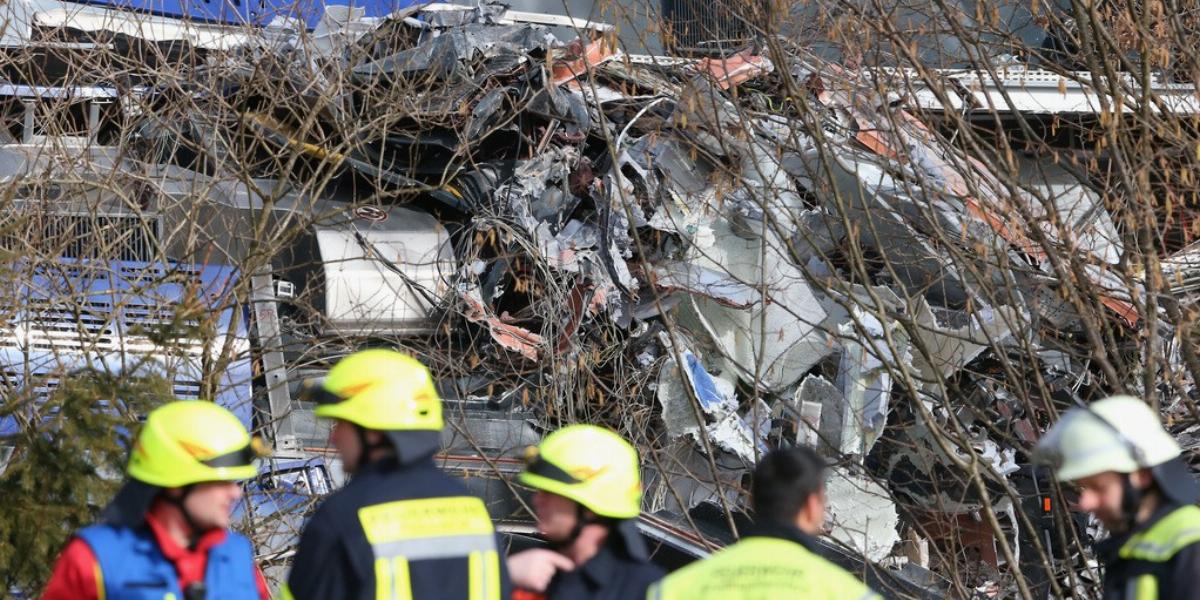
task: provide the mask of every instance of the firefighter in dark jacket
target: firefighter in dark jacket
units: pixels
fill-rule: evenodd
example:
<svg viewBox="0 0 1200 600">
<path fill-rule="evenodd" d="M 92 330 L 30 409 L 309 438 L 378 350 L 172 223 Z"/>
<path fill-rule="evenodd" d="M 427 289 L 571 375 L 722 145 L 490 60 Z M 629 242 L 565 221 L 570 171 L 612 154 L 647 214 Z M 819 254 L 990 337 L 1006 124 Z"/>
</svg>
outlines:
<svg viewBox="0 0 1200 600">
<path fill-rule="evenodd" d="M 319 507 L 303 531 L 283 597 L 300 599 L 508 600 L 507 576 L 492 522 L 482 500 L 470 494 L 462 482 L 441 472 L 433 462 L 443 425 L 442 406 L 429 371 L 415 359 L 394 351 L 374 348 L 351 355 L 336 364 L 323 380 L 308 383 L 303 396 L 317 403 L 315 415 L 335 420 L 330 438 L 352 479 Z"/>
<path fill-rule="evenodd" d="M 1079 491 L 1079 508 L 1095 515 L 1112 535 L 1095 546 L 1096 553 L 1105 568 L 1103 591 L 1105 600 L 1200 600 L 1200 509 L 1194 505 L 1200 495 L 1200 487 L 1181 455 L 1181 448 L 1163 428 L 1155 412 L 1140 399 L 1119 395 L 1068 411 L 1038 444 L 1037 454 L 1043 461 L 1053 463 L 1058 480 L 1075 483 Z"/>
<path fill-rule="evenodd" d="M 536 490 L 533 505 L 539 530 L 552 543 L 552 549 L 532 549 L 509 556 L 508 563 L 519 598 L 543 597 L 552 600 L 622 600 L 643 598 L 649 585 L 663 576 L 663 571 L 649 562 L 648 551 L 636 527 L 636 520 L 640 512 L 641 489 L 637 451 L 615 432 L 593 425 L 572 425 L 550 434 L 536 447 L 527 451 L 527 467 L 518 477 L 520 482 Z"/>
</svg>

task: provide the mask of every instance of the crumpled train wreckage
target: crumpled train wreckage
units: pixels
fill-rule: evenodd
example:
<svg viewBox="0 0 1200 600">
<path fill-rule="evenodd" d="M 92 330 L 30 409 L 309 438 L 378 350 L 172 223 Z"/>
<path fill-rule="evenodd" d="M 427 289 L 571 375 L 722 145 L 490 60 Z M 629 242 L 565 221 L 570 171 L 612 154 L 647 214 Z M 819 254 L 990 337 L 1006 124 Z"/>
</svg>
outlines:
<svg viewBox="0 0 1200 600">
<path fill-rule="evenodd" d="M 259 483 L 246 515 L 269 559 L 285 560 L 310 495 L 325 493 L 340 477 L 308 408 L 291 399 L 297 385 L 358 345 L 398 342 L 431 362 L 456 422 L 446 435 L 444 464 L 493 501 L 494 515 L 517 544 L 532 543 L 530 522 L 506 480 L 518 469 L 520 449 L 562 422 L 586 419 L 641 433 L 649 510 L 641 525 L 667 563 L 680 564 L 730 540 L 745 502 L 744 476 L 759 454 L 775 444 L 812 444 L 836 462 L 828 486 L 832 526 L 827 551 L 888 595 L 945 598 L 949 584 L 931 563 L 929 544 L 960 548 L 980 564 L 976 586 L 1039 563 L 1030 539 L 1045 535 L 1048 480 L 1025 455 L 1048 417 L 1018 400 L 1035 379 L 1066 406 L 1096 383 L 1062 341 L 1092 326 L 1057 289 L 1064 267 L 1094 290 L 1111 326 L 1136 332 L 1141 284 L 1119 274 L 1122 240 L 1101 199 L 1063 167 L 1018 156 L 1019 188 L 947 141 L 904 97 L 881 93 L 872 76 L 834 65 L 793 47 L 783 54 L 744 49 L 721 58 L 686 59 L 624 55 L 607 25 L 488 6 L 425 5 L 372 20 L 332 11 L 306 37 L 270 29 L 258 37 L 195 27 L 140 29 L 110 18 L 52 10 L 34 14 L 32 30 L 53 39 L 191 46 L 205 58 L 176 83 L 137 78 L 99 83 L 106 108 L 86 134 L 93 141 L 137 149 L 109 163 L 133 170 L 152 164 L 158 179 L 207 189 L 184 214 L 163 214 L 165 231 L 189 218 L 212 224 L 204 248 L 234 265 L 256 255 L 254 236 L 300 227 L 300 235 L 253 274 L 249 303 L 258 372 L 254 402 L 274 440 L 278 457 Z M 131 140 L 115 140 L 102 125 L 114 95 Z M 1166 262 L 1187 283 L 1195 250 L 1186 249 Z M 1037 364 L 1009 363 L 1005 354 L 1033 348 Z M 183 244 L 169 252 L 180 259 L 203 252 Z M 11 147 L 33 148 L 28 126 Z M 959 446 L 935 431 L 961 431 Z M 225 172 L 233 160 L 243 172 L 233 179 Z M 989 518 L 1009 533 L 998 541 Z"/>
</svg>

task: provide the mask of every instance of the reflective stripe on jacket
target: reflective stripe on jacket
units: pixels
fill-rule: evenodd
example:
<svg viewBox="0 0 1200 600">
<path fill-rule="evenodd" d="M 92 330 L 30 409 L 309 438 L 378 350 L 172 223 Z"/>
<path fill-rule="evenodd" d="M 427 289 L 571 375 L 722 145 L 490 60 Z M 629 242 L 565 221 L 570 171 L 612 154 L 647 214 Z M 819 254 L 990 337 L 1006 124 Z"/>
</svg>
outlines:
<svg viewBox="0 0 1200 600">
<path fill-rule="evenodd" d="M 1119 559 L 1127 563 L 1126 569 L 1131 575 L 1124 585 L 1125 597 L 1131 600 L 1158 600 L 1164 585 L 1158 581 L 1164 570 L 1160 567 L 1169 562 L 1183 549 L 1200 541 L 1200 509 L 1192 504 L 1175 509 L 1143 531 L 1134 534 L 1122 544 L 1118 553 Z"/>
<path fill-rule="evenodd" d="M 493 526 L 484 503 L 474 496 L 458 497 L 403 500 L 365 507 L 358 511 L 359 520 L 374 555 L 375 595 L 376 600 L 411 600 L 413 596 L 409 563 L 416 561 L 455 558 L 467 559 L 468 600 L 501 600 L 499 555 Z"/>
<path fill-rule="evenodd" d="M 401 465 L 394 460 L 376 461 L 365 466 L 341 489 L 329 496 L 305 526 L 283 596 L 300 600 L 348 599 L 353 600 L 444 600 L 507 600 L 509 584 L 494 528 L 483 501 L 471 495 L 461 481 L 442 473 L 430 458 L 417 463 Z"/>
</svg>

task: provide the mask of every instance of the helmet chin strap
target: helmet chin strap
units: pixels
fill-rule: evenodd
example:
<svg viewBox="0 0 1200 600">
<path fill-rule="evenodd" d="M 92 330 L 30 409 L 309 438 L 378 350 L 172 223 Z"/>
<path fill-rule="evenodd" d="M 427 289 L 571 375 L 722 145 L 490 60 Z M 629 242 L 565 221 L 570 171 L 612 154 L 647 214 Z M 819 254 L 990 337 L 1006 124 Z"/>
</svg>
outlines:
<svg viewBox="0 0 1200 600">
<path fill-rule="evenodd" d="M 198 524 L 187 508 L 185 502 L 194 489 L 194 485 L 188 485 L 181 488 L 181 493 L 177 498 L 168 494 L 164 494 L 167 502 L 177 507 L 182 515 L 185 522 L 189 529 L 188 544 L 188 550 L 194 550 L 205 529 Z"/>
<path fill-rule="evenodd" d="M 371 462 L 370 456 L 375 450 L 383 448 L 388 448 L 390 445 L 385 437 L 380 441 L 372 443 L 368 440 L 367 434 L 367 430 L 358 424 L 352 424 L 359 440 L 361 448 L 361 451 L 356 464 L 356 471 L 361 469 Z"/>
<path fill-rule="evenodd" d="M 577 540 L 586 526 L 593 523 L 598 523 L 599 519 L 588 515 L 588 511 L 582 504 L 576 503 L 576 521 L 569 535 L 563 540 L 551 543 L 551 547 L 557 551 L 563 551 L 569 549 Z"/>
<path fill-rule="evenodd" d="M 1133 530 L 1137 520 L 1137 514 L 1141 507 L 1144 496 L 1143 490 L 1136 488 L 1132 483 L 1131 474 L 1125 472 L 1122 476 L 1123 487 L 1121 507 L 1122 515 L 1126 528 L 1126 532 Z"/>
</svg>

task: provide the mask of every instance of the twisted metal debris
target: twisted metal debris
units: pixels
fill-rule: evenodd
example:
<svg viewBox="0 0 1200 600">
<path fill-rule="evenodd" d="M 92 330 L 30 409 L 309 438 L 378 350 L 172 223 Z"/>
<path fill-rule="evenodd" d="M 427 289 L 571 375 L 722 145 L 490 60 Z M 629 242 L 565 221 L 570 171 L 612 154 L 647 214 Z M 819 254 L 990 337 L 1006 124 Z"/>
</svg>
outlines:
<svg viewBox="0 0 1200 600">
<path fill-rule="evenodd" d="M 1167 415 L 1193 415 L 1187 332 L 1171 321 L 1166 294 L 1191 311 L 1196 277 L 1195 245 L 1163 256 L 1164 287 L 1131 255 L 1125 215 L 1076 164 L 995 151 L 952 119 L 934 85 L 908 95 L 904 72 L 840 67 L 785 39 L 771 37 L 720 58 L 684 59 L 625 55 L 606 25 L 486 6 L 427 5 L 371 20 L 330 12 L 313 32 L 139 29 L 111 14 L 102 19 L 51 11 L 36 18 L 57 39 L 120 40 L 126 48 L 157 47 L 176 70 L 162 78 L 130 56 L 120 76 L 95 71 L 82 84 L 103 86 L 123 102 L 112 121 L 98 117 L 87 138 L 121 160 L 106 160 L 107 171 L 139 174 L 162 189 L 168 181 L 182 198 L 153 209 L 162 222 L 155 260 L 232 263 L 244 274 L 233 302 L 250 305 L 256 367 L 253 404 L 278 453 L 247 516 L 266 555 L 283 563 L 308 497 L 326 492 L 330 482 L 313 460 L 328 449 L 308 410 L 290 397 L 297 382 L 359 346 L 400 345 L 431 364 L 458 419 L 446 442 L 447 465 L 486 480 L 502 481 L 512 455 L 542 431 L 570 421 L 604 422 L 635 441 L 651 474 L 647 496 L 656 534 L 699 553 L 713 526 L 735 531 L 744 503 L 742 476 L 763 450 L 781 444 L 810 443 L 838 462 L 829 486 L 834 538 L 859 565 L 901 593 L 961 594 L 969 588 L 1074 586 L 1085 557 L 1048 532 L 1071 519 L 1038 513 L 1051 482 L 1029 464 L 1027 450 L 1061 407 L 1126 387 L 1161 398 Z M 522 510 L 509 494 L 493 512 L 504 518 Z M 939 579 L 939 564 L 974 571 Z M 22 151 L 47 151 L 27 135 Z M 1086 522 L 1065 529 L 1088 537 Z M 5 173 L 15 182 L 34 168 Z"/>
</svg>

